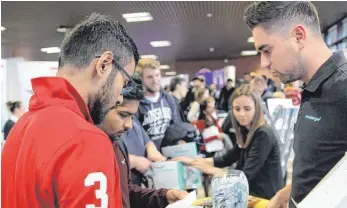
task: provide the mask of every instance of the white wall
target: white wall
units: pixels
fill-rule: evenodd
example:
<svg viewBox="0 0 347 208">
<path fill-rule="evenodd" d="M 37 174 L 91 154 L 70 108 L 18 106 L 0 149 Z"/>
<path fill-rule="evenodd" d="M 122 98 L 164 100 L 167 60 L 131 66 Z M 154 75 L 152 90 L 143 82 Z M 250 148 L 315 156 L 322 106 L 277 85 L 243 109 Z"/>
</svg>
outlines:
<svg viewBox="0 0 347 208">
<path fill-rule="evenodd" d="M 1 112 L 1 125 L 0 127 L 2 131 L 3 126 L 8 119 L 9 113 L 6 104 L 7 101 L 21 101 L 26 109 L 28 108 L 29 104 L 29 100 L 32 94 L 31 84 L 30 80 L 33 78 L 43 76 L 55 76 L 57 71 L 58 66 L 58 62 L 33 62 L 26 61 L 22 58 L 12 58 L 1 60 L 2 67 L 1 70 Z"/>
<path fill-rule="evenodd" d="M 230 78 L 230 79 L 234 80 L 233 81 L 234 86 L 236 82 L 236 67 L 232 65 L 228 65 L 230 66 L 225 66 L 224 70 L 225 80 L 225 81 Z"/>
<path fill-rule="evenodd" d="M 38 77 L 47 76 L 55 76 L 57 71 L 58 66 L 58 62 L 46 62 L 28 61 L 25 61 L 18 63 L 18 68 L 17 68 L 19 83 L 20 81 L 20 99 L 26 108 L 29 106 L 29 100 L 32 94 L 31 79 Z"/>
</svg>

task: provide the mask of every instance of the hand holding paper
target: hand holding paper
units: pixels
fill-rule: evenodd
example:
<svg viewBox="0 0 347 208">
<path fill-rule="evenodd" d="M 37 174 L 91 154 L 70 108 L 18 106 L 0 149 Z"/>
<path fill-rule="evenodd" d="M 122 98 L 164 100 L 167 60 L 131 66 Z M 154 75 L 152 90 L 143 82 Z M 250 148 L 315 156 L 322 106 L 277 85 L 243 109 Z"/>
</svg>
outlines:
<svg viewBox="0 0 347 208">
<path fill-rule="evenodd" d="M 177 201 L 174 203 L 167 206 L 166 208 L 180 208 L 191 207 L 191 206 L 196 199 L 196 191 L 194 191 L 188 194 L 189 193 L 187 193 L 184 199 Z"/>
<path fill-rule="evenodd" d="M 185 157 L 178 157 L 171 159 L 174 161 L 178 161 L 184 163 L 186 165 L 191 165 L 191 163 L 192 163 L 194 159 L 193 158 Z"/>
<path fill-rule="evenodd" d="M 167 195 L 166 196 L 169 204 L 175 203 L 177 201 L 182 200 L 186 197 L 188 196 L 188 192 L 174 189 L 170 189 L 167 193 Z"/>
</svg>

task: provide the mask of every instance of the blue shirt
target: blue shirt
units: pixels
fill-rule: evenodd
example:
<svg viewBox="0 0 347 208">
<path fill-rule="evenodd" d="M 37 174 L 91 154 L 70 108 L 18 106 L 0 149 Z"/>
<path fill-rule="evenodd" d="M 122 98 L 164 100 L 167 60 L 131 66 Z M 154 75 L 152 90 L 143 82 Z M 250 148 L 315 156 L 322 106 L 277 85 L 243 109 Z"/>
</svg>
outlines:
<svg viewBox="0 0 347 208">
<path fill-rule="evenodd" d="M 150 140 L 148 136 L 141 125 L 137 119 L 133 119 L 133 128 L 127 131 L 121 138 L 125 145 L 128 150 L 128 153 L 133 155 L 145 157 L 146 153 L 146 145 Z"/>
</svg>

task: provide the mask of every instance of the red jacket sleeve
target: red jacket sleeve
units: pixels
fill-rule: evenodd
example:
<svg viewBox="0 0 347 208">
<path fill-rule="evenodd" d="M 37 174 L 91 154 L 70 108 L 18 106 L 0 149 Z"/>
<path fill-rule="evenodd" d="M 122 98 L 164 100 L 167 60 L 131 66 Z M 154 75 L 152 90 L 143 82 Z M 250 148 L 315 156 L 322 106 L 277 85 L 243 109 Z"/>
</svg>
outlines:
<svg viewBox="0 0 347 208">
<path fill-rule="evenodd" d="M 54 179 L 54 185 L 58 203 L 60 208 L 75 208 L 79 207 L 84 208 L 90 205 L 90 207 L 113 208 L 121 208 L 122 204 L 118 166 L 116 163 L 112 145 L 108 138 L 104 135 L 97 133 L 85 131 L 82 131 L 70 142 L 58 150 L 55 158 L 53 159 L 51 168 L 48 168 L 48 172 L 52 171 L 56 171 Z M 47 184 L 48 188 L 51 184 Z"/>
</svg>

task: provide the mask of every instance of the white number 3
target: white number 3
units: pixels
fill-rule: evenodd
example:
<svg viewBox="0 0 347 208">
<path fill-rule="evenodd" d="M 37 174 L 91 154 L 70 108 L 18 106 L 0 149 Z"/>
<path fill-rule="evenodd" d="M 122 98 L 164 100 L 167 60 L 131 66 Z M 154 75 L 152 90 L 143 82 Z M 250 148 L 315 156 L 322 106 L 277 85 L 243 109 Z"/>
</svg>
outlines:
<svg viewBox="0 0 347 208">
<path fill-rule="evenodd" d="M 86 205 L 86 208 L 107 208 L 108 206 L 108 195 L 106 194 L 107 192 L 107 179 L 105 175 L 101 172 L 94 172 L 96 173 L 91 173 L 86 177 L 84 182 L 85 186 L 91 186 L 95 184 L 95 182 L 99 182 L 100 184 L 100 189 L 95 191 L 96 198 L 101 200 L 101 207 L 97 207 L 93 204 L 90 204 Z"/>
</svg>

